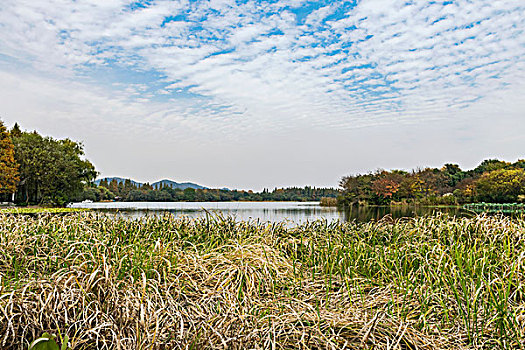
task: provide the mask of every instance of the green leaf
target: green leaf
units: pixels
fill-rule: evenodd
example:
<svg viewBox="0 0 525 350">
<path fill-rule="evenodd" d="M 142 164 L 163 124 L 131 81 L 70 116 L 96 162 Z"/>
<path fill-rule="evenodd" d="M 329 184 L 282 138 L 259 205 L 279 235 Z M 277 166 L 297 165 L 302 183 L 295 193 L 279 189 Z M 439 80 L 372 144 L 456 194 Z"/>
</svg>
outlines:
<svg viewBox="0 0 525 350">
<path fill-rule="evenodd" d="M 29 350 L 60 350 L 55 340 L 55 336 L 51 335 L 50 334 L 46 332 L 39 338 L 38 338 L 32 342 L 29 348 Z M 67 347 L 67 342 L 66 345 Z"/>
<path fill-rule="evenodd" d="M 63 339 L 62 346 L 61 345 L 61 350 L 67 350 L 68 342 L 69 342 L 69 338 L 66 334 Z"/>
</svg>

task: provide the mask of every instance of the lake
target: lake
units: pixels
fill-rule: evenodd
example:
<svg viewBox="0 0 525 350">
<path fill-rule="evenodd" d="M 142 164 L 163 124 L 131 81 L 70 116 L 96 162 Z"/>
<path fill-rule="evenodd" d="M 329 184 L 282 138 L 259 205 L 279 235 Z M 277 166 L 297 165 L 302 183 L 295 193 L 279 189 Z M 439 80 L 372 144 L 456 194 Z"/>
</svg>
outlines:
<svg viewBox="0 0 525 350">
<path fill-rule="evenodd" d="M 400 206 L 371 207 L 357 206 L 342 210 L 332 207 L 321 207 L 318 202 L 107 202 L 99 203 L 74 203 L 69 206 L 76 208 L 90 208 L 125 217 L 135 218 L 154 215 L 162 215 L 168 211 L 176 216 L 199 217 L 205 216 L 207 212 L 227 216 L 232 216 L 239 220 L 254 220 L 275 222 L 284 221 L 299 223 L 320 219 L 346 221 L 356 220 L 362 222 L 380 219 L 387 215 L 391 215 L 395 219 L 405 217 L 411 217 L 428 215 L 438 212 L 444 212 L 450 215 L 464 215 L 465 213 L 458 208 L 416 207 Z"/>
</svg>

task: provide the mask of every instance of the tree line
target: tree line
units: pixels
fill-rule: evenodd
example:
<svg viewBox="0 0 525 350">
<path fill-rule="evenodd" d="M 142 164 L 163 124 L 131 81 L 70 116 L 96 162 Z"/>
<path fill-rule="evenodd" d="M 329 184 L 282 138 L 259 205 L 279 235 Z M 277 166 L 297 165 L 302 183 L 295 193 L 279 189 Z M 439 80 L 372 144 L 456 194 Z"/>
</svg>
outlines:
<svg viewBox="0 0 525 350">
<path fill-rule="evenodd" d="M 119 182 L 114 179 L 109 182 L 102 180 L 98 186 L 94 183 L 97 173 L 92 163 L 84 158 L 83 144 L 66 138 L 61 140 L 41 135 L 35 131 L 29 132 L 21 130 L 18 123 L 9 131 L 0 120 L 0 202 L 14 202 L 19 205 L 36 204 L 50 204 L 62 206 L 69 202 L 87 200 L 97 201 L 106 200 L 137 201 L 318 201 L 325 197 L 335 198 L 339 193 L 338 189 L 307 187 L 301 188 L 295 187 L 270 190 L 265 189 L 261 192 L 219 189 L 178 189 L 163 184 L 155 188 L 148 184 L 136 184 L 129 179 Z"/>
<path fill-rule="evenodd" d="M 17 124 L 9 131 L 0 120 L 0 202 L 14 202 L 18 204 L 47 204 L 62 205 L 68 202 L 85 200 L 160 201 L 318 201 L 337 197 L 338 205 L 363 204 L 383 205 L 392 203 L 451 204 L 458 204 L 476 202 L 491 202 L 496 203 L 525 202 L 525 160 L 519 160 L 513 163 L 494 159 L 485 160 L 472 170 L 463 170 L 456 164 L 446 164 L 441 168 L 426 168 L 409 171 L 397 170 L 379 170 L 372 173 L 344 176 L 340 182 L 340 189 L 307 187 L 276 188 L 270 192 L 267 188 L 261 192 L 219 189 L 179 189 L 164 185 L 154 188 L 148 184 L 137 184 L 128 179 L 122 182 L 112 181 L 102 181 L 98 186 L 93 182 L 98 174 L 92 163 L 85 159 L 82 143 L 66 139 L 56 139 L 44 136 L 35 131 L 22 131 Z"/>
<path fill-rule="evenodd" d="M 84 158 L 83 144 L 67 139 L 60 140 L 43 136 L 35 131 L 31 132 L 22 131 L 17 124 L 9 131 L 0 120 L 0 201 L 9 202 L 13 201 L 19 204 L 45 204 L 63 205 L 82 193 L 85 187 L 95 179 L 97 175 L 93 164 Z"/>
<path fill-rule="evenodd" d="M 166 184 L 161 184 L 155 187 L 155 188 L 148 183 L 142 184 L 137 184 L 128 179 L 124 181 L 118 181 L 115 179 L 108 181 L 104 179 L 100 182 L 98 187 L 94 186 L 87 188 L 77 200 L 90 200 L 94 201 L 109 200 L 130 201 L 135 202 L 140 201 L 163 202 L 188 201 L 200 201 L 204 202 L 209 201 L 319 201 L 323 198 L 328 197 L 336 198 L 340 193 L 337 189 L 331 188 L 300 187 L 280 188 L 276 188 L 270 192 L 268 189 L 258 192 L 239 190 L 215 189 L 174 188 Z"/>
<path fill-rule="evenodd" d="M 365 204 L 380 205 L 396 203 L 447 204 L 451 205 L 475 202 L 487 202 L 500 203 L 521 202 L 525 201 L 525 160 L 519 160 L 513 163 L 494 159 L 489 159 L 484 161 L 472 170 L 463 170 L 456 164 L 446 164 L 441 168 L 427 168 L 413 170 L 409 172 L 400 170 L 379 170 L 372 173 L 347 176 L 340 181 L 341 195 L 337 198 L 340 205 Z"/>
</svg>

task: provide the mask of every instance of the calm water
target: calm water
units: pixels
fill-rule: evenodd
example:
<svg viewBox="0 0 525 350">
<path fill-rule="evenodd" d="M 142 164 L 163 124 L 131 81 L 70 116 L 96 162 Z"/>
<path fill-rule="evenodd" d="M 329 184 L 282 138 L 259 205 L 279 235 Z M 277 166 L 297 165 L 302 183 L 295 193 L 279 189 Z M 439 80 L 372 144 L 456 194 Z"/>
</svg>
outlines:
<svg viewBox="0 0 525 350">
<path fill-rule="evenodd" d="M 89 208 L 102 210 L 109 213 L 114 213 L 119 216 L 136 218 L 151 215 L 162 215 L 167 211 L 177 216 L 202 217 L 208 212 L 228 216 L 232 216 L 239 220 L 253 220 L 277 222 L 282 221 L 301 223 L 323 218 L 329 221 L 337 220 L 344 221 L 356 220 L 362 222 L 380 219 L 387 215 L 391 215 L 394 219 L 404 217 L 410 217 L 428 215 L 437 212 L 445 212 L 451 215 L 464 215 L 458 208 L 405 207 L 353 207 L 343 211 L 332 207 L 321 207 L 318 202 L 112 202 L 110 203 L 75 203 L 70 206 L 77 208 Z"/>
</svg>

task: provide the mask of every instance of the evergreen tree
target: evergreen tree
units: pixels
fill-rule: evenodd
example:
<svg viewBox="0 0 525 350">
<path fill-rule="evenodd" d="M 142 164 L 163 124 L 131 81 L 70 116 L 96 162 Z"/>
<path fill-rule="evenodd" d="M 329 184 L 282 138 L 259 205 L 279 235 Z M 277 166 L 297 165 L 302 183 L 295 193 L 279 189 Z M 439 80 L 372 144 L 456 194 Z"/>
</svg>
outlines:
<svg viewBox="0 0 525 350">
<path fill-rule="evenodd" d="M 15 124 L 10 132 L 11 137 L 17 137 L 21 136 L 22 132 L 18 124 L 19 123 L 15 123 Z"/>
<path fill-rule="evenodd" d="M 109 190 L 113 193 L 118 196 L 120 195 L 118 185 L 118 183 L 116 179 L 112 179 L 109 184 Z"/>
<path fill-rule="evenodd" d="M 124 184 L 123 194 L 122 192 L 121 195 L 123 197 L 127 197 L 131 190 L 135 189 L 135 187 L 133 184 L 130 179 L 125 179 Z"/>
<path fill-rule="evenodd" d="M 104 187 L 107 189 L 109 189 L 109 185 L 107 179 L 105 178 L 101 180 L 99 186 Z"/>
</svg>

